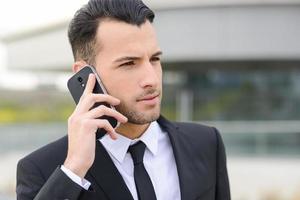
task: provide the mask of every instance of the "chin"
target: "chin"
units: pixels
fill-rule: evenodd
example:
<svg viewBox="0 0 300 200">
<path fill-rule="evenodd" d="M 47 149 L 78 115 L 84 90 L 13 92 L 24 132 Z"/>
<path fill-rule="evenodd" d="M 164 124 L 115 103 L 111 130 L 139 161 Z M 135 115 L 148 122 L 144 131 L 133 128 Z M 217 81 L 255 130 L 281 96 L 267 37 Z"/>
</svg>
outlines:
<svg viewBox="0 0 300 200">
<path fill-rule="evenodd" d="M 138 112 L 140 113 L 134 112 L 127 113 L 130 115 L 125 116 L 128 118 L 128 122 L 135 124 L 141 124 L 139 125 L 146 124 L 147 124 L 157 120 L 158 119 L 160 115 L 160 111 L 156 111 L 158 112 L 150 113 L 146 113 Z"/>
<path fill-rule="evenodd" d="M 134 124 L 140 124 L 138 125 L 147 124 L 157 120 L 159 118 L 160 114 L 160 103 L 155 106 L 151 108 L 142 106 L 131 106 L 124 104 L 123 104 L 116 106 L 117 111 L 118 111 L 128 118 L 128 122 Z"/>
</svg>

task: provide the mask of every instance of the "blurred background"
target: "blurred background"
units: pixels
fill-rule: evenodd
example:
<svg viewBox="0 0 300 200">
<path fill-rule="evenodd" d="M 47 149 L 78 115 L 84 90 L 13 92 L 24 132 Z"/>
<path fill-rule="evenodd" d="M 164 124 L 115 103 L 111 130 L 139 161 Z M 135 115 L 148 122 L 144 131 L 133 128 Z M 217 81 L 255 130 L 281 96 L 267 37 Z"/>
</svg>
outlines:
<svg viewBox="0 0 300 200">
<path fill-rule="evenodd" d="M 156 11 L 155 25 L 163 52 L 164 83 L 163 114 L 172 120 L 193 121 L 217 127 L 222 133 L 228 156 L 228 168 L 233 200 L 300 200 L 300 40 L 300 0 L 146 0 L 145 2 Z M 62 0 L 42 1 L 35 0 L 17 1 L 1 0 L 0 15 L 0 172 L 0 200 L 8 200 L 15 199 L 15 174 L 17 161 L 30 152 L 66 134 L 66 121 L 75 106 L 67 90 L 66 81 L 71 75 L 72 58 L 71 51 L 67 38 L 67 26 L 74 12 L 88 0 L 60 1 Z"/>
</svg>

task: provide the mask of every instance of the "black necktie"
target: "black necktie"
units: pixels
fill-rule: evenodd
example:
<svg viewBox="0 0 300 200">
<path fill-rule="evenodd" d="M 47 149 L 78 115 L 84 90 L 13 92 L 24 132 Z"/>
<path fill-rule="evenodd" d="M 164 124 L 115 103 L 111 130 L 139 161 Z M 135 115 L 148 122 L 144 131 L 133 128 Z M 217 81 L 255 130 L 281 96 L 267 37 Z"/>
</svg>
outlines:
<svg viewBox="0 0 300 200">
<path fill-rule="evenodd" d="M 145 150 L 146 145 L 142 142 L 140 141 L 135 144 L 129 147 L 128 151 L 129 151 L 132 157 L 134 165 L 134 175 L 135 183 L 138 195 L 138 199 L 141 200 L 156 200 L 156 197 L 154 189 L 150 178 L 144 166 L 143 162 L 143 158 Z"/>
</svg>

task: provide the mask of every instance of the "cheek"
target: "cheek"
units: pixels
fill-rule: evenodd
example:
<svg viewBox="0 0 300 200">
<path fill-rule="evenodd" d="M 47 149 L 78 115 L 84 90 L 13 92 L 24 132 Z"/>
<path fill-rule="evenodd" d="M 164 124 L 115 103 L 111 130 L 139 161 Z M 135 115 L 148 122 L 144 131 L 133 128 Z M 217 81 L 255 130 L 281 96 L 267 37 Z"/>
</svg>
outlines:
<svg viewBox="0 0 300 200">
<path fill-rule="evenodd" d="M 159 87 L 162 87 L 162 73 L 163 75 L 161 66 L 159 66 L 156 71 L 158 79 L 159 85 Z"/>
<path fill-rule="evenodd" d="M 159 81 L 161 85 L 162 83 L 162 69 L 160 68 L 159 77 Z"/>
<path fill-rule="evenodd" d="M 122 78 L 121 79 L 119 75 L 118 78 L 111 78 L 110 80 L 106 81 L 106 88 L 109 94 L 121 100 L 129 100 L 133 95 L 134 97 L 134 89 L 132 85 L 133 85 L 129 80 Z"/>
<path fill-rule="evenodd" d="M 109 70 L 110 69 L 104 68 L 103 67 L 98 70 L 97 70 L 99 75 L 100 75 L 101 80 L 106 89 L 108 93 L 109 94 L 116 97 L 116 96 L 121 89 L 122 89 L 121 87 L 122 85 L 120 80 L 119 75 L 114 74 L 113 71 Z"/>
</svg>

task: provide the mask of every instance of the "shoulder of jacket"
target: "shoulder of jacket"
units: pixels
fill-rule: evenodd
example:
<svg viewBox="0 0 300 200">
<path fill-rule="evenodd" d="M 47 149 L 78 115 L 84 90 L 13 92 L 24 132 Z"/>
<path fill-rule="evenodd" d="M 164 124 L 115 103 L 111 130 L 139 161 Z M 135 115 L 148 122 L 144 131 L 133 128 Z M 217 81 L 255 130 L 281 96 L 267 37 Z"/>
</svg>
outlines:
<svg viewBox="0 0 300 200">
<path fill-rule="evenodd" d="M 192 122 L 174 122 L 174 126 L 175 125 L 177 130 L 187 138 L 188 138 L 193 141 L 199 141 L 199 140 L 208 142 L 212 144 L 215 144 L 217 139 L 217 136 L 218 132 L 216 128 L 198 123 Z"/>
<path fill-rule="evenodd" d="M 203 131 L 207 132 L 207 131 L 209 132 L 214 131 L 214 128 L 206 125 L 204 125 L 200 123 L 192 122 L 173 122 L 175 126 L 179 129 L 186 129 L 198 132 L 199 131 Z"/>
<path fill-rule="evenodd" d="M 55 160 L 60 161 L 66 157 L 68 142 L 67 136 L 65 136 L 63 137 L 58 139 L 34 151 L 22 158 L 19 162 L 26 161 L 30 161 L 35 163 L 36 165 L 48 163 Z"/>
</svg>

